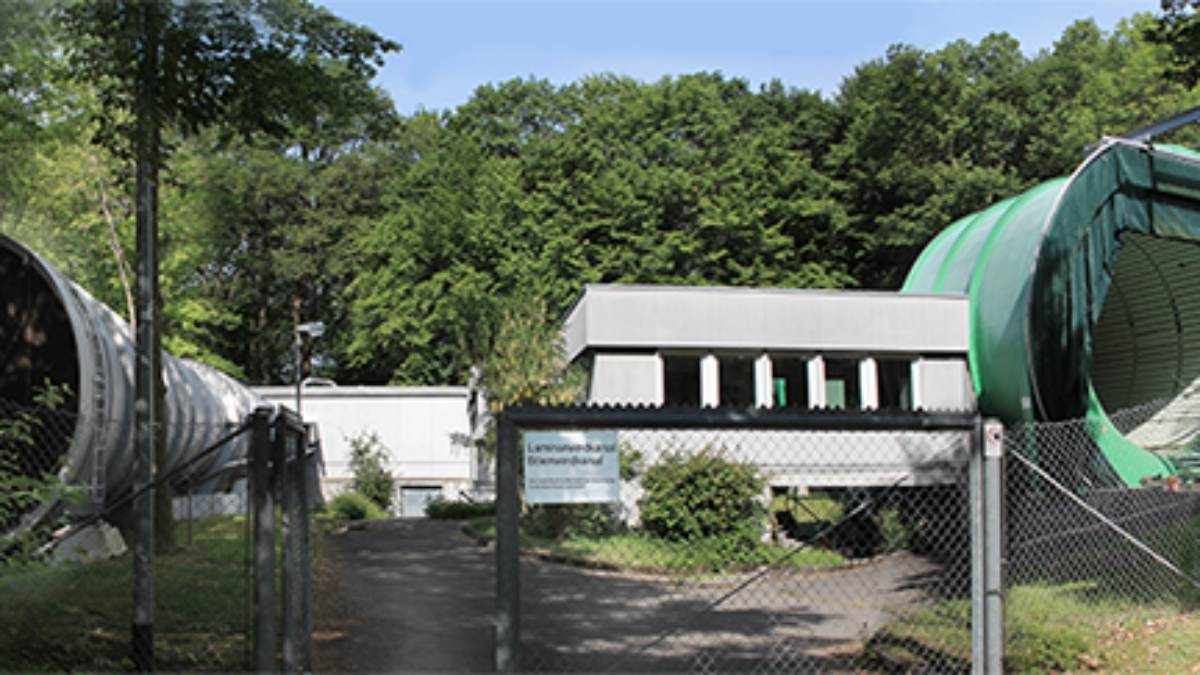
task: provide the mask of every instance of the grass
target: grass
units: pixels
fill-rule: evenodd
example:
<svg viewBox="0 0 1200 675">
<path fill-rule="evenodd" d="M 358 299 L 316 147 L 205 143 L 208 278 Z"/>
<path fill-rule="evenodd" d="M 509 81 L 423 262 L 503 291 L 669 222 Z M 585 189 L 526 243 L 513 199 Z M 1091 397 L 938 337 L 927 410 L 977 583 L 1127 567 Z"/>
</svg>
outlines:
<svg viewBox="0 0 1200 675">
<path fill-rule="evenodd" d="M 132 619 L 132 561 L 129 553 L 108 561 L 4 572 L 0 587 L 0 672 L 72 671 L 110 672 L 132 670 L 129 641 Z M 226 672 L 247 669 L 248 588 L 245 517 L 212 518 L 194 524 L 194 543 L 171 554 L 155 556 L 154 602 L 155 664 L 162 670 Z"/>
<path fill-rule="evenodd" d="M 684 573 L 713 573 L 712 553 L 704 550 L 705 542 L 698 542 L 691 545 L 674 543 L 636 532 L 596 538 L 583 538 L 547 539 L 521 534 L 521 549 L 580 562 L 639 572 Z M 785 559 L 784 564 L 795 567 L 821 567 L 842 564 L 848 561 L 838 553 L 822 549 L 807 549 L 797 552 L 772 544 L 764 544 L 761 552 L 764 557 L 763 565 Z M 471 527 L 486 538 L 496 540 L 495 518 L 481 517 L 469 520 Z M 730 571 L 741 571 L 736 565 Z"/>
<path fill-rule="evenodd" d="M 1010 588 L 1006 597 L 1006 673 L 1064 672 L 1135 673 L 1149 674 L 1200 673 L 1200 614 L 1183 610 L 1197 605 L 1192 597 L 1166 590 L 1166 600 L 1118 593 L 1105 582 L 1063 582 L 1048 574 L 1041 580 Z M 129 635 L 132 612 L 131 559 L 126 555 L 108 562 L 6 573 L 0 581 L 0 672 L 120 672 L 134 669 L 129 658 Z M 248 580 L 245 566 L 246 524 L 244 517 L 221 517 L 195 523 L 195 543 L 167 556 L 156 556 L 156 660 L 160 671 L 245 671 L 247 662 Z M 940 671 L 966 670 L 970 657 L 970 601 L 954 598 L 901 616 L 866 642 L 861 665 L 867 670 L 924 665 Z M 653 569 L 676 574 L 688 573 L 686 550 L 634 534 L 592 540 L 572 539 L 557 541 L 523 538 L 523 547 L 570 558 L 629 569 Z M 787 564 L 823 567 L 841 562 L 840 556 L 824 550 L 804 551 Z M 495 538 L 494 518 L 475 518 L 470 525 L 486 536 Z M 1154 533 L 1165 540 L 1192 531 Z M 1146 569 L 1129 572 L 1145 576 Z"/>
<path fill-rule="evenodd" d="M 1200 615 L 1182 610 L 1168 602 L 1147 603 L 1097 593 L 1097 584 L 1091 582 L 1039 583 L 1009 588 L 1005 609 L 1005 673 L 1127 672 L 1132 673 L 1200 673 Z M 971 655 L 970 600 L 943 600 L 929 609 L 913 610 L 870 638 L 864 649 L 864 667 L 899 668 L 927 667 L 937 671 L 957 671 L 969 669 Z"/>
</svg>

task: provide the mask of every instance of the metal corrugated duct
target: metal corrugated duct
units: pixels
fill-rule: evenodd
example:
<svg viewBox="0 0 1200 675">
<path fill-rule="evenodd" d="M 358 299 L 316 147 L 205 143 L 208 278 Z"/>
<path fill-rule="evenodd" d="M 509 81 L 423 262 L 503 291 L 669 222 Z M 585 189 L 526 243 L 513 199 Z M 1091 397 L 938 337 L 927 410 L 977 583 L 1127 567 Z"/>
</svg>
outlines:
<svg viewBox="0 0 1200 675">
<path fill-rule="evenodd" d="M 0 348 L 4 354 L 0 369 L 0 400 L 27 405 L 45 383 L 66 387 L 69 393 L 63 409 L 75 422 L 67 426 L 45 425 L 49 434 L 37 448 L 23 448 L 17 465 L 33 474 L 55 465 L 70 482 L 85 488 L 87 511 L 98 512 L 133 490 L 134 345 L 130 325 L 27 247 L 0 234 Z M 168 472 L 182 466 L 229 434 L 254 408 L 268 404 L 246 387 L 209 366 L 163 354 L 163 372 L 167 390 L 164 417 L 167 428 Z M 193 484 L 208 490 L 225 488 L 219 470 L 245 457 L 247 445 L 243 437 L 212 454 L 190 473 Z M 23 514 L 21 526 L 35 525 L 61 508 L 62 504 L 44 504 Z"/>
</svg>

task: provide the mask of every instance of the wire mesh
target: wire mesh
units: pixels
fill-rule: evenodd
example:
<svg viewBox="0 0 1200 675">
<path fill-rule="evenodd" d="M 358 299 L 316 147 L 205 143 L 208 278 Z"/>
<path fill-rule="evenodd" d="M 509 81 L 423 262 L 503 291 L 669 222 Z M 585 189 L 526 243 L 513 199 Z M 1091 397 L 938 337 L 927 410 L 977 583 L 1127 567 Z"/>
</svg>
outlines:
<svg viewBox="0 0 1200 675">
<path fill-rule="evenodd" d="M 0 516 L 4 525 L 5 541 L 0 573 L 0 671 L 65 671 L 118 672 L 132 669 L 136 662 L 130 628 L 134 617 L 129 500 L 119 495 L 106 495 L 106 506 L 93 503 L 98 492 L 91 476 L 68 476 L 64 471 L 66 447 L 62 441 L 76 432 L 76 415 L 0 401 L 0 494 Z M 175 544 L 161 547 L 153 556 L 153 643 L 155 668 L 164 672 L 249 670 L 250 564 L 245 480 L 234 480 L 214 492 L 215 482 L 200 486 L 175 481 L 171 509 Z M 167 433 L 196 436 L 208 431 L 227 438 L 235 430 L 172 428 Z M 30 514 L 58 503 L 51 517 L 35 519 L 46 527 L 29 528 Z M 27 497 L 13 495 L 12 485 L 28 486 Z"/>
<path fill-rule="evenodd" d="M 521 519 L 521 576 L 522 668 L 531 672 L 852 672 L 867 671 L 958 672 L 971 665 L 969 508 L 967 498 L 968 431 L 832 432 L 761 430 L 624 430 L 619 432 L 622 477 L 619 503 L 525 505 Z"/>
<path fill-rule="evenodd" d="M 1131 487 L 1119 479 L 1095 440 L 1104 422 L 1079 421 L 1009 427 L 1007 436 L 1008 466 L 1008 562 L 1005 598 L 1006 666 L 1013 671 L 1137 666 L 1133 664 L 1105 664 L 1095 648 L 1118 630 L 1194 609 L 1200 596 L 1200 548 L 1200 486 L 1173 480 L 1149 480 Z M 1113 423 L 1126 434 L 1158 422 L 1164 406 L 1150 406 L 1113 417 Z"/>
</svg>

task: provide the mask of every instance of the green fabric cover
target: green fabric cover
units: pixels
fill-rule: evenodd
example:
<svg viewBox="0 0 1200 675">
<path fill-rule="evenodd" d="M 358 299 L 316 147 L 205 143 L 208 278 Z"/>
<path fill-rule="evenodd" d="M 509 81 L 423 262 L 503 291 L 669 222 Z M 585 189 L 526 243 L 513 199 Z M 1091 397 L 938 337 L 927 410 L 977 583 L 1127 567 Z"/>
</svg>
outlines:
<svg viewBox="0 0 1200 675">
<path fill-rule="evenodd" d="M 1090 156 L 1070 177 L 1053 180 L 952 224 L 929 244 L 911 270 L 901 292 L 932 294 L 968 294 L 970 301 L 970 370 L 982 413 L 1010 422 L 1051 421 L 1091 418 L 1105 432 L 1092 434 L 1109 462 L 1127 484 L 1137 485 L 1143 477 L 1170 475 L 1171 464 L 1132 443 L 1113 428 L 1095 395 L 1088 378 L 1093 330 L 1102 309 L 1126 231 L 1200 242 L 1200 154 L 1173 146 L 1154 147 L 1111 140 Z"/>
</svg>

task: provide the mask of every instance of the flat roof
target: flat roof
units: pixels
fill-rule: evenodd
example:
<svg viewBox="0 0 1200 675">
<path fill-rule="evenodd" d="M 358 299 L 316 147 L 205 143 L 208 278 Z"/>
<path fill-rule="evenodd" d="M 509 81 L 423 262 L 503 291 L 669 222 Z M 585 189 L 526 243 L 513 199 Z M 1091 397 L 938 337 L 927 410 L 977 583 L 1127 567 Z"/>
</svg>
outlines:
<svg viewBox="0 0 1200 675">
<path fill-rule="evenodd" d="M 305 399 L 350 399 L 383 398 L 409 399 L 414 398 L 463 398 L 469 396 L 469 388 L 460 386 L 359 386 L 312 385 L 303 387 L 301 396 Z M 294 400 L 296 390 L 294 386 L 267 386 L 251 387 L 252 391 L 266 399 L 271 400 L 283 399 Z"/>
<path fill-rule="evenodd" d="M 927 295 L 869 291 L 755 288 L 613 285 L 588 285 L 575 300 L 565 320 L 565 342 L 570 361 L 587 351 L 626 350 L 698 350 L 966 354 L 969 347 L 968 298 L 964 295 Z"/>
</svg>

